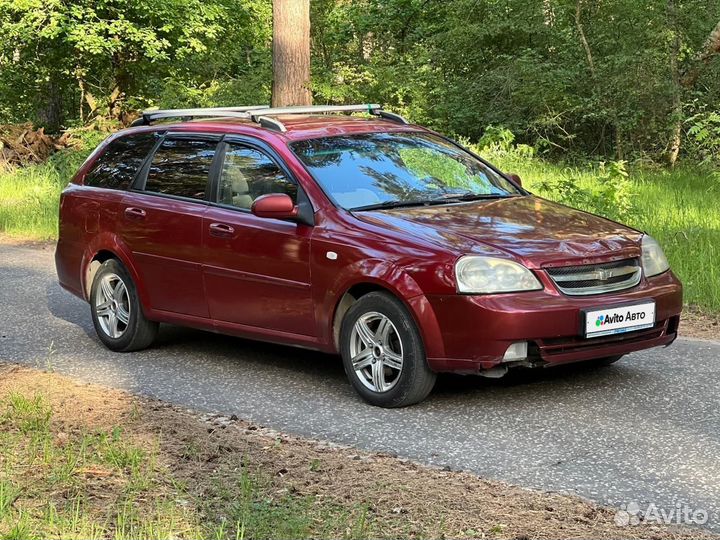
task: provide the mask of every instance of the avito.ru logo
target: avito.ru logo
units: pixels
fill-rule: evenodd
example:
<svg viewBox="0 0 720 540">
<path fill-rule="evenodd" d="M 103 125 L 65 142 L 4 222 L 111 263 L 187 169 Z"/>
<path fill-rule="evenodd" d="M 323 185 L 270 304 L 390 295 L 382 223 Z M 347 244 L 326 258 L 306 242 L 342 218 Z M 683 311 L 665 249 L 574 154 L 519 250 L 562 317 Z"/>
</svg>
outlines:
<svg viewBox="0 0 720 540">
<path fill-rule="evenodd" d="M 596 322 L 596 326 L 600 327 L 606 324 L 620 323 L 624 321 L 625 317 L 621 314 L 616 313 L 612 315 L 600 315 Z"/>
<path fill-rule="evenodd" d="M 616 513 L 614 520 L 616 525 L 620 527 L 640 525 L 641 523 L 660 524 L 679 524 L 702 525 L 707 524 L 709 517 L 709 513 L 704 509 L 699 508 L 695 509 L 685 504 L 679 502 L 675 504 L 673 508 L 663 508 L 651 503 L 643 509 L 638 502 L 633 501 L 627 504 L 621 504 Z"/>
<path fill-rule="evenodd" d="M 607 324 L 621 323 L 625 321 L 641 321 L 645 319 L 646 313 L 641 311 L 639 312 L 628 311 L 626 315 L 615 313 L 611 315 L 599 315 L 596 321 L 596 326 L 600 327 Z"/>
</svg>

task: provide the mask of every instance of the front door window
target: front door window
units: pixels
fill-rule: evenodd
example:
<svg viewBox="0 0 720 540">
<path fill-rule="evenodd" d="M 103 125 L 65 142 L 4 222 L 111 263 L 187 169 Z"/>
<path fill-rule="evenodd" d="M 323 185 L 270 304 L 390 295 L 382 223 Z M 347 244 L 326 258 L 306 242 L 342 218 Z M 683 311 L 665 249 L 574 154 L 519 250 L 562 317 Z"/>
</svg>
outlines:
<svg viewBox="0 0 720 540">
<path fill-rule="evenodd" d="M 255 149 L 231 143 L 227 149 L 220 177 L 220 202 L 243 209 L 249 210 L 254 200 L 263 195 L 273 193 L 285 193 L 297 202 L 297 185 L 287 177 L 275 163 L 265 154 Z"/>
</svg>

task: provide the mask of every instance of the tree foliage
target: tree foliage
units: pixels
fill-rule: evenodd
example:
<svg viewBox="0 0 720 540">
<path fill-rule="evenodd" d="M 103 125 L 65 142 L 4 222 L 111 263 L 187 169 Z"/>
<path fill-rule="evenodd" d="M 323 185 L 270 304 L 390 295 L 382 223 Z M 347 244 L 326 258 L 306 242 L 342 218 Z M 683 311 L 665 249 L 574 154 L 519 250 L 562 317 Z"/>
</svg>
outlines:
<svg viewBox="0 0 720 540">
<path fill-rule="evenodd" d="M 3 75 L 0 90 L 1 111 L 8 120 L 32 118 L 53 128 L 84 120 L 87 114 L 119 115 L 125 111 L 155 104 L 174 106 L 192 102 L 202 105 L 227 98 L 267 101 L 269 84 L 270 9 L 266 2 L 221 0 L 0 0 L 0 63 Z M 247 75 L 241 86 L 237 80 Z"/>
<path fill-rule="evenodd" d="M 311 0 L 312 86 L 315 103 L 380 102 L 438 129 L 478 141 L 490 125 L 508 129 L 523 143 L 549 154 L 610 157 L 620 159 L 672 157 L 677 141 L 687 156 L 718 159 L 714 115 L 720 114 L 720 0 L 431 0 Z M 271 62 L 272 7 L 270 0 L 0 0 L 0 122 L 31 120 L 52 129 L 82 123 L 95 116 L 117 117 L 146 106 L 206 106 L 268 102 L 272 83 Z"/>
</svg>

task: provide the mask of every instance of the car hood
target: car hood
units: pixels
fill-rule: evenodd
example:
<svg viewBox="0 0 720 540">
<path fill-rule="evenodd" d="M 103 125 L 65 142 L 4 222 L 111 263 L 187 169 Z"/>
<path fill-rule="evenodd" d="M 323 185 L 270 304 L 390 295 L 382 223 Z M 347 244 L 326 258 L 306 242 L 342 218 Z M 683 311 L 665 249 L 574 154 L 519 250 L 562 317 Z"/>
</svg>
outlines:
<svg viewBox="0 0 720 540">
<path fill-rule="evenodd" d="M 449 205 L 405 208 L 354 213 L 357 218 L 381 227 L 420 237 L 446 247 L 460 254 L 467 253 L 503 254 L 512 256 L 530 267 L 584 264 L 641 256 L 640 242 L 642 233 L 609 220 L 533 196 L 523 196 L 510 198 Z"/>
</svg>

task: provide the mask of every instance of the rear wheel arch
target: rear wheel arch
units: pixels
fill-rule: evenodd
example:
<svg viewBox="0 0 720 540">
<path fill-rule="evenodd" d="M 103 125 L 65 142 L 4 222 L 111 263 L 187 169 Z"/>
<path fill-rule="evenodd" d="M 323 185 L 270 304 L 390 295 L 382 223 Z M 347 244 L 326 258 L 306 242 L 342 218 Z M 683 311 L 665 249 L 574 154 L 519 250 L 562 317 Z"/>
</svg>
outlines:
<svg viewBox="0 0 720 540">
<path fill-rule="evenodd" d="M 89 301 L 91 288 L 95 275 L 101 264 L 110 259 L 117 260 L 128 272 L 138 291 L 141 305 L 146 312 L 150 306 L 144 285 L 133 262 L 130 251 L 120 238 L 115 235 L 107 234 L 99 234 L 91 241 L 86 250 L 81 267 L 82 289 L 85 299 Z"/>
<path fill-rule="evenodd" d="M 102 264 L 109 260 L 116 260 L 127 272 L 137 291 L 140 306 L 145 316 L 151 316 L 152 312 L 150 306 L 149 299 L 143 283 L 127 252 L 123 248 L 123 244 L 115 243 L 108 247 L 105 242 L 102 248 L 96 247 L 87 251 L 86 262 L 83 267 L 82 275 L 84 278 L 82 285 L 86 301 L 90 301 L 92 288 L 95 277 Z"/>
<path fill-rule="evenodd" d="M 84 291 L 86 298 L 90 299 L 90 293 L 95 275 L 102 264 L 109 259 L 115 259 L 121 262 L 119 257 L 116 254 L 109 250 L 100 250 L 91 258 L 85 269 Z"/>
</svg>

